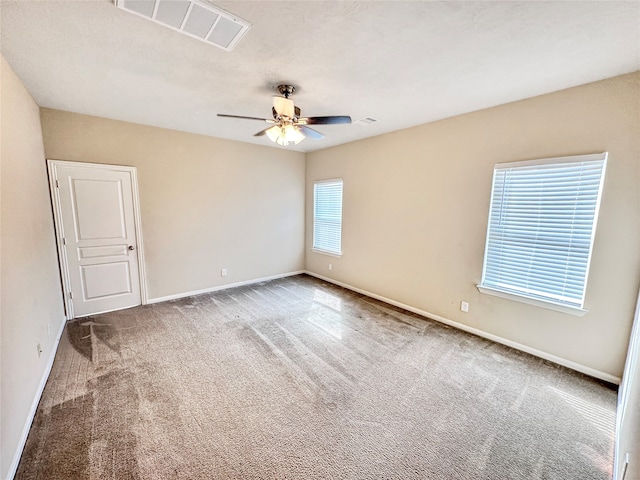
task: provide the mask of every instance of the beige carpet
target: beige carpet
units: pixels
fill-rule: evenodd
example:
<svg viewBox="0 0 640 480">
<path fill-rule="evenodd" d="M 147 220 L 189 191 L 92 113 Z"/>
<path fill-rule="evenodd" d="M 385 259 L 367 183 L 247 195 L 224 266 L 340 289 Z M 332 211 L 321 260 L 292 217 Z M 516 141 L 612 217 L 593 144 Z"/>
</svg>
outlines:
<svg viewBox="0 0 640 480">
<path fill-rule="evenodd" d="M 492 479 L 580 479 L 608 479 L 611 469 L 616 392 L 599 382 L 550 363 L 467 334 L 388 305 L 303 275 L 74 321 L 67 326 L 19 467 L 17 479 Z"/>
</svg>

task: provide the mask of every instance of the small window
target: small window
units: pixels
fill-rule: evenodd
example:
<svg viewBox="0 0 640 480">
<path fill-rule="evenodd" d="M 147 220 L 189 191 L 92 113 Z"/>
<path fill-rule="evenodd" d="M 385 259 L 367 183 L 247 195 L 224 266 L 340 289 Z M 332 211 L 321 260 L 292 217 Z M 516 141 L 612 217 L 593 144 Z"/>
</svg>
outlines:
<svg viewBox="0 0 640 480">
<path fill-rule="evenodd" d="M 320 252 L 336 255 L 341 255 L 342 204 L 343 181 L 341 180 L 320 181 L 314 183 L 313 249 Z"/>
<path fill-rule="evenodd" d="M 572 313 L 583 314 L 584 299 L 606 163 L 607 153 L 502 164 L 495 165 L 482 279 L 478 288 L 483 292 L 514 299 Z"/>
</svg>

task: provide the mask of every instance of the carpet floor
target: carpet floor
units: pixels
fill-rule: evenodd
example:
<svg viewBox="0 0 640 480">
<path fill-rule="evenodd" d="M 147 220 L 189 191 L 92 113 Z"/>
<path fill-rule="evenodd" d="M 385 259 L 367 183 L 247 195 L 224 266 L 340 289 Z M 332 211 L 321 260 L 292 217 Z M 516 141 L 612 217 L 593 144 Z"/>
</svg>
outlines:
<svg viewBox="0 0 640 480">
<path fill-rule="evenodd" d="M 67 324 L 21 460 L 16 479 L 412 479 L 571 480 L 608 479 L 611 475 L 616 393 L 612 387 L 567 369 L 305 275 L 301 275 L 82 319 Z"/>
</svg>

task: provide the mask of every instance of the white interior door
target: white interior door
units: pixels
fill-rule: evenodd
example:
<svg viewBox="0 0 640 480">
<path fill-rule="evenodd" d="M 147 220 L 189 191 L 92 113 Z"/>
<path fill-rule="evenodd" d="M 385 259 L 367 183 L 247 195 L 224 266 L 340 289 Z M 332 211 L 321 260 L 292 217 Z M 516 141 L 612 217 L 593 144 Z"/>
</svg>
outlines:
<svg viewBox="0 0 640 480">
<path fill-rule="evenodd" d="M 613 480 L 625 480 L 640 479 L 640 294 L 639 292 L 634 321 L 632 328 L 625 367 L 619 392 L 616 431 Z"/>
<path fill-rule="evenodd" d="M 141 288 L 138 250 L 139 236 L 136 227 L 135 168 L 66 162 L 50 161 L 50 171 L 53 175 L 54 205 L 57 214 L 56 223 L 66 295 L 68 317 L 80 317 L 135 306 L 141 304 Z"/>
</svg>

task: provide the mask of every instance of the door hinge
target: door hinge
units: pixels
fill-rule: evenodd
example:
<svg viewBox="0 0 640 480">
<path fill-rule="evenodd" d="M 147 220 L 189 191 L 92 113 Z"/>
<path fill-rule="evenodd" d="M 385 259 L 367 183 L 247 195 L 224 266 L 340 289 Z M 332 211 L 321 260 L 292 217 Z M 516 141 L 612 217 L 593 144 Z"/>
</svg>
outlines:
<svg viewBox="0 0 640 480">
<path fill-rule="evenodd" d="M 72 299 L 73 299 L 73 292 L 69 292 L 69 298 Z"/>
<path fill-rule="evenodd" d="M 62 239 L 63 245 L 66 245 L 66 238 L 63 237 Z"/>
<path fill-rule="evenodd" d="M 55 180 L 55 184 L 56 188 L 59 188 L 59 184 L 58 180 Z"/>
</svg>

